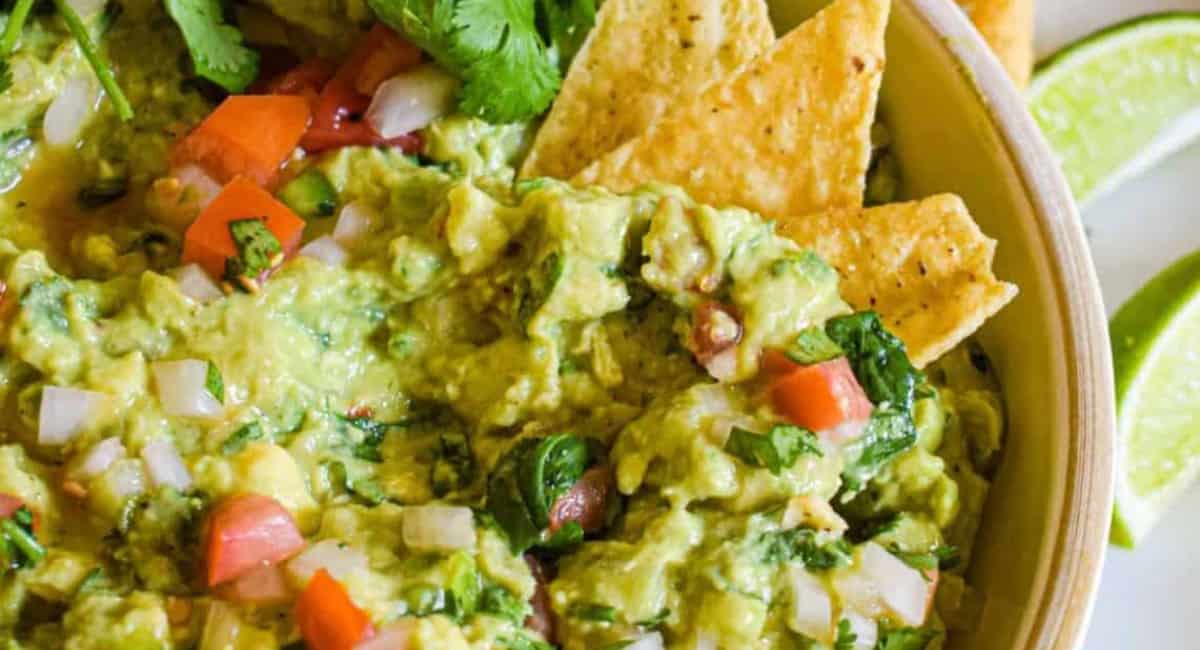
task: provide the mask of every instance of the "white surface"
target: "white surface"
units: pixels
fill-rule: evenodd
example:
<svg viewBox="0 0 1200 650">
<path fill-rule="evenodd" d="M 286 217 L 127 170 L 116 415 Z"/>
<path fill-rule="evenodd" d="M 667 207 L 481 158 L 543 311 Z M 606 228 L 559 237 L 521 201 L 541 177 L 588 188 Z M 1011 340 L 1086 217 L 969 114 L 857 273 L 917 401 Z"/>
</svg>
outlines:
<svg viewBox="0 0 1200 650">
<path fill-rule="evenodd" d="M 1200 485 L 1193 489 L 1135 553 L 1111 547 L 1085 648 L 1089 650 L 1170 649 L 1200 648 L 1195 630 L 1200 609 L 1200 554 L 1195 547 L 1200 535 Z M 1152 276 L 1177 258 L 1200 248 L 1200 144 L 1195 143 L 1156 168 L 1090 207 L 1084 217 L 1106 303 L 1110 313 Z M 1200 0 L 1038 0 L 1038 51 L 1041 56 L 1076 38 L 1121 19 L 1158 10 L 1179 9 L 1200 11 Z"/>
</svg>

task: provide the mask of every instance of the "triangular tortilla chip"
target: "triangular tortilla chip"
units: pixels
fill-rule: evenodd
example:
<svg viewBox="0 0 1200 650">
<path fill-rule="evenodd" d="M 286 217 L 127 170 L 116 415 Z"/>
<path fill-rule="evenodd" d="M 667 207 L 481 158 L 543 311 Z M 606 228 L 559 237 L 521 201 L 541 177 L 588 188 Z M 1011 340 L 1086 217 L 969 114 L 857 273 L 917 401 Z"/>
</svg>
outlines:
<svg viewBox="0 0 1200 650">
<path fill-rule="evenodd" d="M 958 4 L 966 11 L 1019 88 L 1028 86 L 1033 66 L 1034 0 L 957 0 Z"/>
<path fill-rule="evenodd" d="M 887 327 L 906 343 L 910 357 L 920 367 L 938 358 L 974 332 L 1017 294 L 1017 286 L 997 280 L 991 269 L 996 242 L 984 235 L 970 216 L 961 198 L 953 195 L 938 195 L 916 202 L 894 204 L 859 210 L 835 210 L 779 222 L 780 233 L 813 250 L 840 273 L 840 293 L 854 308 L 877 310 Z"/>
<path fill-rule="evenodd" d="M 597 23 L 572 64 L 562 88 L 521 169 L 521 177 L 570 178 L 590 163 L 642 132 L 678 98 L 692 97 L 712 81 L 724 78 L 768 49 L 775 39 L 765 0 L 607 0 L 598 12 Z"/>
<path fill-rule="evenodd" d="M 642 135 L 611 152 L 575 177 L 574 182 L 583 185 L 599 184 L 617 191 L 628 191 L 652 180 L 681 186 L 698 201 L 716 206 L 739 205 L 773 219 L 835 207 L 860 207 L 870 152 L 870 134 L 884 62 L 884 34 L 889 7 L 889 0 L 838 0 L 779 40 L 769 51 L 728 78 L 710 85 L 702 94 L 681 104 L 653 123 Z"/>
</svg>

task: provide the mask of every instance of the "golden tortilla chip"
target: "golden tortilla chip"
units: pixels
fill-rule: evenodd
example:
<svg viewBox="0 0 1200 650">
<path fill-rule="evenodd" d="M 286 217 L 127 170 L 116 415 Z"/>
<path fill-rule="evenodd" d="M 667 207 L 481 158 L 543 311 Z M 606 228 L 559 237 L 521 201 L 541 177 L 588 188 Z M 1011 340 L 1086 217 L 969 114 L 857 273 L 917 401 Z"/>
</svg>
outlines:
<svg viewBox="0 0 1200 650">
<path fill-rule="evenodd" d="M 957 0 L 958 4 L 966 11 L 1019 88 L 1024 88 L 1028 85 L 1033 65 L 1034 7 L 1034 0 Z"/>
<path fill-rule="evenodd" d="M 938 195 L 916 202 L 894 204 L 859 210 L 835 210 L 779 222 L 780 233 L 815 251 L 840 273 L 840 293 L 855 309 L 877 311 L 888 328 L 905 342 L 913 362 L 919 367 L 934 360 L 965 339 L 1016 295 L 1017 286 L 997 280 L 991 269 L 996 242 L 983 234 L 970 216 L 961 198 L 953 195 Z"/>
<path fill-rule="evenodd" d="M 572 64 L 562 88 L 521 169 L 521 177 L 570 178 L 592 162 L 642 132 L 678 98 L 695 96 L 707 83 L 724 78 L 768 49 L 775 39 L 765 0 L 607 0 L 598 12 L 597 23 Z"/>
<path fill-rule="evenodd" d="M 884 64 L 884 34 L 889 7 L 889 0 L 838 0 L 779 40 L 769 51 L 731 76 L 707 87 L 698 97 L 684 101 L 650 125 L 645 133 L 606 155 L 572 179 L 577 185 L 599 184 L 616 191 L 628 191 L 653 180 L 681 186 L 699 202 L 716 206 L 739 205 L 772 219 L 830 208 L 861 206 L 865 174 L 870 156 L 870 127 L 874 119 L 878 90 Z"/>
</svg>

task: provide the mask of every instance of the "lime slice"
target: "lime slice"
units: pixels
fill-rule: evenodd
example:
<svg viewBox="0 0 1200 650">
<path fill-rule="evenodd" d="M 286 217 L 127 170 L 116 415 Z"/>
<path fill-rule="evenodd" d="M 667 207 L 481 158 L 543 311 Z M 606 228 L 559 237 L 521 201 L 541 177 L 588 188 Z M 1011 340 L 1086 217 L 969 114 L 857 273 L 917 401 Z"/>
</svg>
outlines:
<svg viewBox="0 0 1200 650">
<path fill-rule="evenodd" d="M 1200 132 L 1200 13 L 1165 13 L 1143 17 L 1113 26 L 1068 46 L 1039 65 L 1029 89 L 1029 107 L 1059 159 L 1077 200 L 1084 205 L 1182 147 Z"/>
<path fill-rule="evenodd" d="M 1200 473 L 1200 251 L 1175 263 L 1147 284 L 1116 313 L 1110 325 L 1114 357 L 1118 419 L 1116 502 L 1111 541 L 1129 547 L 1141 541 L 1171 503 Z"/>
</svg>

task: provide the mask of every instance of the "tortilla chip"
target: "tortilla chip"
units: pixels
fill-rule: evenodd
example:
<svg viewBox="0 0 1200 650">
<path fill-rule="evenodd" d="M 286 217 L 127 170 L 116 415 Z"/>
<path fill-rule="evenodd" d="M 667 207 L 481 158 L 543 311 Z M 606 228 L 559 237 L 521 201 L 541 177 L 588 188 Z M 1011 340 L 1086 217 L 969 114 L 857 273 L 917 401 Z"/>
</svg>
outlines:
<svg viewBox="0 0 1200 650">
<path fill-rule="evenodd" d="M 716 206 L 739 205 L 774 219 L 828 208 L 861 206 L 870 149 L 870 134 L 884 62 L 884 34 L 889 7 L 889 0 L 838 0 L 777 42 L 769 51 L 728 78 L 710 85 L 698 97 L 685 101 L 651 124 L 645 133 L 600 159 L 573 179 L 578 185 L 599 184 L 619 192 L 631 190 L 652 180 L 681 186 L 699 202 Z"/>
<path fill-rule="evenodd" d="M 724 78 L 768 49 L 775 39 L 765 0 L 607 0 L 598 12 L 597 23 L 570 68 L 562 88 L 521 169 L 521 177 L 570 178 L 592 162 L 642 132 L 676 100 L 693 96 L 712 81 Z"/>
<path fill-rule="evenodd" d="M 957 0 L 959 5 L 966 11 L 1019 88 L 1025 88 L 1029 82 L 1033 66 L 1034 0 Z"/>
<path fill-rule="evenodd" d="M 970 335 L 1017 294 L 1016 286 L 997 280 L 991 269 L 996 242 L 983 234 L 970 216 L 961 198 L 953 195 L 938 195 L 916 202 L 893 204 L 861 210 L 837 210 L 780 221 L 780 232 L 814 251 L 839 271 L 841 295 L 857 310 L 873 309 L 879 313 L 886 326 L 906 343 L 910 357 L 918 367 L 933 361 Z"/>
</svg>

